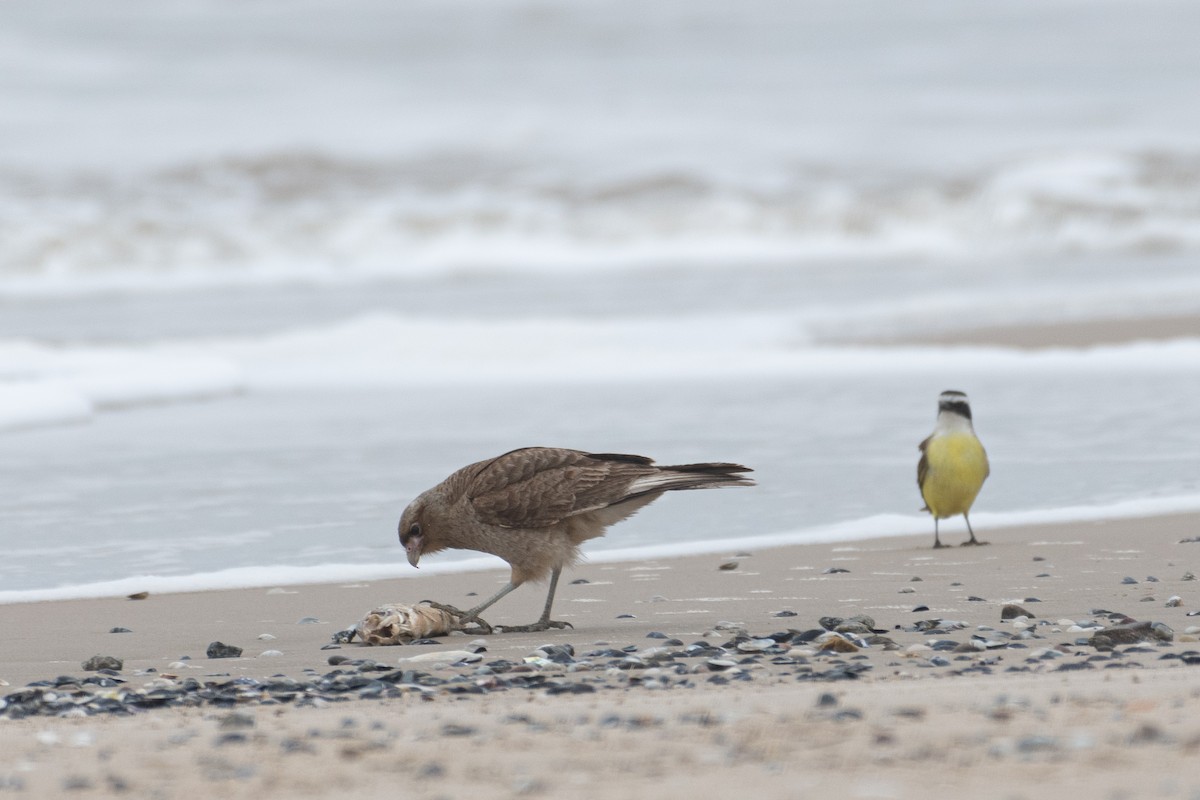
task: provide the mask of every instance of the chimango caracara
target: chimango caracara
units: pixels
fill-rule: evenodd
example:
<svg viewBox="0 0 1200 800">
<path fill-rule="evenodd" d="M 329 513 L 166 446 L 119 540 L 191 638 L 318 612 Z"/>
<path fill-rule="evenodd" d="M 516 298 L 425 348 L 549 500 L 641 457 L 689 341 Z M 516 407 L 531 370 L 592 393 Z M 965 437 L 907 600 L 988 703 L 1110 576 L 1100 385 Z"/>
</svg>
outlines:
<svg viewBox="0 0 1200 800">
<path fill-rule="evenodd" d="M 549 579 L 549 590 L 541 618 L 531 625 L 518 627 L 505 626 L 505 630 L 537 631 L 568 626 L 550 618 L 557 583 L 563 568 L 580 560 L 580 543 L 604 535 L 608 526 L 627 518 L 666 491 L 753 485 L 753 481 L 742 474 L 753 470 L 731 463 L 707 463 L 656 467 L 651 459 L 635 455 L 587 453 L 570 449 L 533 447 L 520 449 L 464 467 L 416 498 L 404 511 L 397 529 L 409 561 L 415 568 L 422 556 L 447 549 L 468 549 L 497 555 L 511 566 L 510 582 L 492 597 L 460 615 L 463 622 L 477 621 L 479 614 L 524 582 Z"/>
<path fill-rule="evenodd" d="M 962 514 L 971 538 L 963 545 L 976 545 L 987 544 L 976 539 L 970 524 L 968 513 L 990 471 L 987 455 L 973 428 L 971 411 L 966 394 L 948 389 L 939 396 L 939 411 L 934 430 L 918 447 L 922 453 L 918 466 L 918 485 L 926 506 L 922 510 L 930 511 L 935 521 L 935 548 L 942 548 L 938 533 L 938 520 Z"/>
</svg>

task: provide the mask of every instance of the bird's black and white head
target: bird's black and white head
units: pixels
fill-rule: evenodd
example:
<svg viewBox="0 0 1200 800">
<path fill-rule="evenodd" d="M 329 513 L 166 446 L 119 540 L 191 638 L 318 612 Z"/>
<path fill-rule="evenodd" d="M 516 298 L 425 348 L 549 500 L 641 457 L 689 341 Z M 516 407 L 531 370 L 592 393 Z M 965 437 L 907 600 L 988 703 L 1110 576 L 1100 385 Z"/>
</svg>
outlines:
<svg viewBox="0 0 1200 800">
<path fill-rule="evenodd" d="M 411 503 L 402 514 L 398 527 L 399 541 L 405 548 L 408 561 L 413 567 L 417 567 L 421 556 L 425 552 L 427 540 L 426 533 L 422 526 L 423 508 L 422 498 L 418 498 Z"/>
<path fill-rule="evenodd" d="M 939 414 L 948 413 L 952 413 L 970 420 L 972 417 L 969 403 L 967 395 L 963 392 L 954 390 L 947 390 L 942 392 L 939 398 L 938 410 Z"/>
<path fill-rule="evenodd" d="M 939 398 L 938 406 L 937 427 L 944 430 L 972 428 L 972 415 L 967 395 L 960 391 L 948 390 L 942 392 Z"/>
</svg>

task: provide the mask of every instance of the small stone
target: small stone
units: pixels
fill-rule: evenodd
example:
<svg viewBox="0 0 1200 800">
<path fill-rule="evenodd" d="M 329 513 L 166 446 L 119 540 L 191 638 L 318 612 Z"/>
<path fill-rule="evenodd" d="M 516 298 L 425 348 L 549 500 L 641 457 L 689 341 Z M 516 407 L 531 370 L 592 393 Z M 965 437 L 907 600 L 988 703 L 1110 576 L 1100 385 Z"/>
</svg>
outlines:
<svg viewBox="0 0 1200 800">
<path fill-rule="evenodd" d="M 842 633 L 851 633 L 863 635 L 869 635 L 874 633 L 875 623 L 874 619 L 866 615 L 857 615 L 843 620 L 834 626 L 833 630 Z"/>
<path fill-rule="evenodd" d="M 1036 619 L 1035 615 L 1018 605 L 1014 604 L 1005 604 L 1001 610 L 1001 620 L 1006 621 L 1020 617 L 1025 617 L 1029 619 Z"/>
<path fill-rule="evenodd" d="M 97 671 L 106 669 L 118 671 L 123 670 L 123 661 L 117 657 L 96 655 L 85 661 L 81 665 L 83 670 L 88 671 Z"/>
<path fill-rule="evenodd" d="M 1188 571 L 1182 576 L 1181 581 L 1194 581 L 1196 578 L 1192 572 Z"/>
<path fill-rule="evenodd" d="M 143 591 L 127 595 L 127 599 L 132 600 L 143 600 L 149 597 L 149 592 Z"/>
<path fill-rule="evenodd" d="M 589 579 L 583 578 L 578 578 L 571 581 L 571 585 L 585 585 L 590 583 Z"/>
<path fill-rule="evenodd" d="M 972 595 L 967 598 L 967 602 L 986 602 L 984 598 Z"/>
<path fill-rule="evenodd" d="M 899 593 L 905 594 L 910 593 L 915 593 L 915 589 L 911 587 L 904 587 L 899 590 L 898 594 Z"/>
<path fill-rule="evenodd" d="M 1131 585 L 1139 583 L 1136 579 L 1130 576 L 1128 576 L 1122 579 L 1121 583 L 1125 585 Z"/>
<path fill-rule="evenodd" d="M 797 612 L 789 610 L 782 610 L 777 612 L 772 615 L 777 618 L 786 617 L 793 617 L 797 616 Z"/>
<path fill-rule="evenodd" d="M 231 730 L 242 730 L 255 727 L 255 719 L 253 715 L 245 712 L 238 711 L 234 711 L 221 718 L 218 724 L 219 729 L 228 731 Z"/>
<path fill-rule="evenodd" d="M 929 611 L 929 607 L 926 605 L 918 605 L 912 609 L 912 613 L 916 613 Z"/>
<path fill-rule="evenodd" d="M 239 647 L 225 644 L 219 641 L 215 641 L 210 644 L 206 650 L 207 657 L 211 659 L 230 658 L 241 657 L 243 650 Z"/>
<path fill-rule="evenodd" d="M 1146 641 L 1171 641 L 1174 636 L 1173 630 L 1161 622 L 1152 623 L 1148 621 L 1142 621 L 1117 625 L 1102 629 L 1093 634 L 1089 642 L 1092 646 L 1102 649 L 1111 649 L 1114 645 L 1127 644 L 1134 644 Z"/>
<path fill-rule="evenodd" d="M 321 621 L 316 617 L 311 616 L 307 616 L 298 620 L 296 624 L 301 625 L 313 624 L 317 624 Z"/>
<path fill-rule="evenodd" d="M 1040 556 L 1035 556 L 1031 559 L 1035 562 L 1039 562 L 1047 560 L 1044 557 Z"/>
<path fill-rule="evenodd" d="M 474 735 L 477 731 L 475 727 L 467 725 L 455 723 L 447 723 L 442 726 L 441 732 L 443 736 L 458 737 L 462 737 Z"/>
<path fill-rule="evenodd" d="M 823 571 L 823 574 L 837 574 L 848 573 L 851 571 L 847 569 L 839 567 L 829 567 Z"/>
<path fill-rule="evenodd" d="M 910 579 L 910 582 L 923 582 L 922 578 L 918 576 L 915 576 Z"/>
<path fill-rule="evenodd" d="M 108 632 L 112 634 L 123 633 L 129 633 L 133 632 L 129 629 L 124 627 L 114 627 Z"/>
<path fill-rule="evenodd" d="M 1152 576 L 1147 576 L 1145 580 L 1148 582 L 1154 583 L 1159 582 L 1158 578 L 1154 576 L 1150 575 Z"/>
<path fill-rule="evenodd" d="M 616 617 L 616 619 L 636 619 L 636 615 L 626 613 L 625 614 L 621 614 Z"/>
<path fill-rule="evenodd" d="M 833 694 L 826 692 L 819 695 L 817 702 L 817 708 L 827 708 L 836 707 L 838 704 L 838 700 Z"/>
<path fill-rule="evenodd" d="M 281 651 L 272 649 L 270 650 L 266 650 L 261 653 L 259 657 L 280 657 L 285 654 Z"/>
<path fill-rule="evenodd" d="M 257 636 L 256 638 L 261 641 L 274 641 L 278 637 L 268 633 L 264 633 Z"/>
</svg>

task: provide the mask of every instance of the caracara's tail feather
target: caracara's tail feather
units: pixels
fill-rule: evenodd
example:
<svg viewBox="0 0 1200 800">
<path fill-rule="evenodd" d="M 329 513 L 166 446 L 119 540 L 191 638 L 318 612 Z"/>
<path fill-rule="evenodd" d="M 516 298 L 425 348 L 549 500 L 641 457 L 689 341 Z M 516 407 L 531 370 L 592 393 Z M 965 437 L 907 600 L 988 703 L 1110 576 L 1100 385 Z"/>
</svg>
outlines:
<svg viewBox="0 0 1200 800">
<path fill-rule="evenodd" d="M 753 472 L 750 468 L 738 464 L 726 463 L 702 463 L 700 464 L 676 465 L 659 467 L 655 473 L 637 478 L 629 485 L 628 494 L 633 495 L 672 490 L 684 490 L 722 487 L 727 486 L 754 486 L 755 482 L 741 473 Z"/>
</svg>

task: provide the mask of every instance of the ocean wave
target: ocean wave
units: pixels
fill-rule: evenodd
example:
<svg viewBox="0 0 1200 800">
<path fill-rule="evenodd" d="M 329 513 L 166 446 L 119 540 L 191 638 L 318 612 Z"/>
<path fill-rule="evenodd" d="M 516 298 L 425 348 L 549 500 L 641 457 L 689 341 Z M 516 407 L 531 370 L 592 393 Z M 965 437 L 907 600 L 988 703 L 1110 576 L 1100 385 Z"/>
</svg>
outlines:
<svg viewBox="0 0 1200 800">
<path fill-rule="evenodd" d="M 0 173 L 0 293 L 52 292 L 414 277 L 484 270 L 537 271 L 681 264 L 727 264 L 844 257 L 1033 255 L 1179 252 L 1200 247 L 1200 153 L 1063 152 L 1035 154 L 960 174 L 844 172 L 812 167 L 781 168 L 771 176 L 655 170 L 612 177 L 467 153 L 436 153 L 420 159 L 360 161 L 298 153 L 197 162 L 138 175 L 83 173 L 54 178 L 40 174 Z"/>
<path fill-rule="evenodd" d="M 805 376 L 973 375 L 1001 373 L 1178 373 L 1183 364 L 1200 364 L 1200 339 L 1131 343 L 1081 349 L 1020 350 L 1000 347 L 828 345 L 815 342 L 803 315 L 774 313 L 644 318 L 529 318 L 484 320 L 408 317 L 379 313 L 333 324 L 249 337 L 206 337 L 133 345 L 58 345 L 0 341 L 0 429 L 82 421 L 96 410 L 200 399 L 249 390 L 458 385 L 579 384 L 616 381 Z"/>
</svg>

